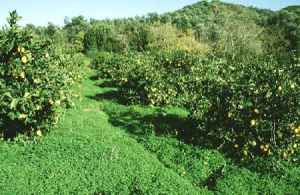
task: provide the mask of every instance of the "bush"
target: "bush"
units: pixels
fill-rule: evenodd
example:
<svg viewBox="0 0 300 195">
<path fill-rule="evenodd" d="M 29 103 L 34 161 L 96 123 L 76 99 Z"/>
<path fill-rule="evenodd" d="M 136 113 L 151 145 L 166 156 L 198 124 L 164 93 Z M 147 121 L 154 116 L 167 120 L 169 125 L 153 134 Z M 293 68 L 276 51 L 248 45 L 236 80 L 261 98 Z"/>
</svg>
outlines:
<svg viewBox="0 0 300 195">
<path fill-rule="evenodd" d="M 152 78 L 152 82 L 145 88 L 148 90 L 147 94 L 150 104 L 155 105 L 177 105 L 181 106 L 184 104 L 183 100 L 183 96 L 186 91 L 186 87 L 189 83 L 188 82 L 189 77 L 192 72 L 194 66 L 201 63 L 202 58 L 194 54 L 181 50 L 172 50 L 168 51 L 160 51 L 152 54 L 153 56 L 153 61 L 152 65 L 153 69 L 149 74 L 148 78 Z"/>
<path fill-rule="evenodd" d="M 84 50 L 84 39 L 86 31 L 89 27 L 89 25 L 86 19 L 82 16 L 76 16 L 78 17 L 73 17 L 70 22 L 66 17 L 65 21 L 65 25 L 64 28 L 65 38 L 66 38 L 68 42 L 67 42 L 69 49 L 73 50 L 75 52 L 83 52 Z"/>
<path fill-rule="evenodd" d="M 78 69 L 74 68 L 80 64 L 73 64 L 71 60 L 72 56 L 68 55 L 60 55 L 59 50 L 53 48 L 50 42 L 31 35 L 29 31 L 22 29 L 17 26 L 17 22 L 20 17 L 14 11 L 10 13 L 9 24 L 10 26 L 3 31 L 0 38 L 0 129 L 0 133 L 8 138 L 12 137 L 21 132 L 30 135 L 36 133 L 40 135 L 52 124 L 58 120 L 58 115 L 55 109 L 69 102 L 71 94 L 69 88 L 72 83 L 79 78 L 78 76 L 79 72 L 75 73 Z"/>
<path fill-rule="evenodd" d="M 295 6 L 296 7 L 290 6 L 279 11 L 275 13 L 267 19 L 266 24 L 266 33 L 265 37 L 269 40 L 271 38 L 267 37 L 272 33 L 274 38 L 265 44 L 269 46 L 267 49 L 271 51 L 274 55 L 283 58 L 283 60 L 290 60 L 294 56 L 300 57 L 300 18 L 300 11 L 299 7 Z"/>
<path fill-rule="evenodd" d="M 185 91 L 184 89 L 188 83 L 187 82 L 188 77 L 191 72 L 191 68 L 194 64 L 198 64 L 201 60 L 198 56 L 181 50 L 172 50 L 170 51 L 162 51 L 150 53 L 129 53 L 125 55 L 120 55 L 108 53 L 100 53 L 94 63 L 100 75 L 106 78 L 112 79 L 115 84 L 120 88 L 121 94 L 127 101 L 128 103 L 137 102 L 145 104 L 158 105 L 181 105 L 183 100 L 182 95 Z"/>
<path fill-rule="evenodd" d="M 85 51 L 87 51 L 94 48 L 100 51 L 115 52 L 123 52 L 127 50 L 128 46 L 128 42 L 126 39 L 126 37 L 121 34 L 117 32 L 113 25 L 99 24 L 92 26 L 87 32 L 84 37 L 84 45 Z"/>
<path fill-rule="evenodd" d="M 140 53 L 133 52 L 122 55 L 105 53 L 99 54 L 97 61 L 98 65 L 99 64 L 97 68 L 100 76 L 111 79 L 114 83 L 120 90 L 120 94 L 124 100 L 128 103 L 135 103 L 139 102 L 148 103 L 146 86 L 150 85 L 153 79 L 151 73 L 156 74 L 154 67 L 151 66 L 152 57 L 144 55 Z"/>
<path fill-rule="evenodd" d="M 117 70 L 117 68 L 114 68 L 120 64 L 116 63 L 120 61 L 115 60 L 119 55 L 113 53 L 107 52 L 92 52 L 92 50 L 90 50 L 89 55 L 93 57 L 92 62 L 92 68 L 93 68 L 97 71 L 97 75 L 100 77 L 108 79 L 112 79 L 113 76 L 112 76 Z"/>
<path fill-rule="evenodd" d="M 190 93 L 188 107 L 191 112 L 191 118 L 199 123 L 199 135 L 204 135 L 215 144 L 226 149 L 229 151 L 238 152 L 245 158 L 253 158 L 257 154 L 262 155 L 281 154 L 286 158 L 298 150 L 300 133 L 299 124 L 300 103 L 299 88 L 299 78 L 295 75 L 299 74 L 300 68 L 299 64 L 294 64 L 283 66 L 279 65 L 272 61 L 266 62 L 257 61 L 247 64 L 237 64 L 233 65 L 221 63 L 207 66 L 201 69 L 196 74 L 198 78 L 192 78 L 189 89 Z"/>
<path fill-rule="evenodd" d="M 133 22 L 126 25 L 124 34 L 127 37 L 130 50 L 141 52 L 143 52 L 147 50 L 150 39 L 150 29 L 149 31 L 150 26 L 147 24 L 142 23 L 138 22 Z"/>
<path fill-rule="evenodd" d="M 272 61 L 258 59 L 249 63 L 241 63 L 231 64 L 222 60 L 206 59 L 184 51 L 162 51 L 155 53 L 140 54 L 134 53 L 123 55 L 106 54 L 98 59 L 105 64 L 104 66 L 98 67 L 106 77 L 112 79 L 119 89 L 123 98 L 129 103 L 140 103 L 160 106 L 165 105 L 175 105 L 187 108 L 190 112 L 190 119 L 198 124 L 198 141 L 209 140 L 212 146 L 222 148 L 227 151 L 238 153 L 246 159 L 250 159 L 258 155 L 280 154 L 287 158 L 295 153 L 299 147 L 300 130 L 299 123 L 300 104 L 299 85 L 299 64 L 293 64 L 282 66 Z"/>
<path fill-rule="evenodd" d="M 165 50 L 180 50 L 201 54 L 207 54 L 209 50 L 208 44 L 196 40 L 195 36 L 194 36 L 192 31 L 186 32 L 182 32 L 178 29 L 170 24 L 157 24 L 159 25 L 154 25 L 150 27 L 149 32 L 149 41 L 148 48 L 150 51 Z"/>
</svg>

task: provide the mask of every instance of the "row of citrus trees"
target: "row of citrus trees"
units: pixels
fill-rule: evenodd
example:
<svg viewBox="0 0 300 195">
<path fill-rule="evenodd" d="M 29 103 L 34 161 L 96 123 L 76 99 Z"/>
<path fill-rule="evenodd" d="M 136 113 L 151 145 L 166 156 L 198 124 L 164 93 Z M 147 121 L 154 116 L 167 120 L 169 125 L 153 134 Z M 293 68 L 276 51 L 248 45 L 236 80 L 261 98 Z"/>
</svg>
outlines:
<svg viewBox="0 0 300 195">
<path fill-rule="evenodd" d="M 70 88 L 74 82 L 80 79 L 81 59 L 80 55 L 75 56 L 72 54 L 62 53 L 62 49 L 60 49 L 50 41 L 36 35 L 29 31 L 19 27 L 16 23 L 20 18 L 15 11 L 10 13 L 9 21 L 9 26 L 0 31 L 0 136 L 8 138 L 13 137 L 20 133 L 31 135 L 35 134 L 40 135 L 58 120 L 58 115 L 57 108 L 66 105 L 70 104 L 70 99 L 72 95 Z"/>
<path fill-rule="evenodd" d="M 213 145 L 239 154 L 248 160 L 258 155 L 266 155 L 279 154 L 286 158 L 293 156 L 299 151 L 300 143 L 300 96 L 299 92 L 300 86 L 300 64 L 296 62 L 288 65 L 281 65 L 271 60 L 263 60 L 257 59 L 247 63 L 239 63 L 229 64 L 224 61 L 211 58 L 206 58 L 184 51 L 172 50 L 149 53 L 129 53 L 125 54 L 99 53 L 94 63 L 100 77 L 109 78 L 117 85 L 124 100 L 129 103 L 140 102 L 146 104 L 161 106 L 166 105 L 175 105 L 187 108 L 190 112 L 190 119 L 198 124 L 195 130 L 195 139 L 199 142 L 203 141 L 203 137 Z"/>
</svg>

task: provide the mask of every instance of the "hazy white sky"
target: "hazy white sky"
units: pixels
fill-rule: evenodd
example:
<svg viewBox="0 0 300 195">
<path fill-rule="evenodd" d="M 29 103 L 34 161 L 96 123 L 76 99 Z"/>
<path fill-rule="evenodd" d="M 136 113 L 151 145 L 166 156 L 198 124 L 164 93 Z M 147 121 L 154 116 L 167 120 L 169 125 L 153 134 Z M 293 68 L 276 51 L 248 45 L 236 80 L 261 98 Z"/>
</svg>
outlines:
<svg viewBox="0 0 300 195">
<path fill-rule="evenodd" d="M 65 16 L 71 17 L 75 16 L 82 15 L 88 18 L 102 19 L 107 18 L 129 17 L 139 15 L 144 15 L 150 12 L 154 12 L 163 13 L 169 11 L 173 11 L 187 5 L 198 2 L 198 0 L 71 0 L 73 1 L 65 0 L 1 0 L 0 13 L 0 25 L 6 24 L 6 18 L 9 11 L 16 9 L 21 16 L 23 16 L 22 24 L 31 23 L 37 25 L 46 25 L 49 21 L 62 26 Z M 280 9 L 289 5 L 300 5 L 300 0 L 224 0 L 225 2 L 236 3 L 245 5 L 249 5 L 261 8 L 266 8 L 276 10 Z"/>
</svg>

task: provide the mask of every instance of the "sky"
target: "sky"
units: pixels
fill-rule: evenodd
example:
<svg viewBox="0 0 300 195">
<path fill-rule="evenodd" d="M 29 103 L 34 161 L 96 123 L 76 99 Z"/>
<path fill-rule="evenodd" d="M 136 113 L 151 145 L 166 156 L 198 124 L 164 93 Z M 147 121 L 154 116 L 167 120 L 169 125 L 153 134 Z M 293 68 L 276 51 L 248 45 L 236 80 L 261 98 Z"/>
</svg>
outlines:
<svg viewBox="0 0 300 195">
<path fill-rule="evenodd" d="M 102 19 L 109 18 L 121 18 L 126 17 L 141 16 L 152 12 L 163 13 L 176 10 L 188 5 L 198 2 L 200 0 L 25 0 L 0 0 L 0 26 L 6 24 L 6 19 L 9 11 L 16 10 L 23 18 L 20 25 L 22 25 L 30 23 L 36 25 L 47 25 L 48 21 L 58 25 L 63 25 L 65 16 L 72 17 L 82 15 L 88 18 Z M 289 5 L 300 5 L 300 0 L 222 0 L 225 2 L 241 4 L 261 8 L 265 8 L 274 10 L 278 10 Z"/>
</svg>

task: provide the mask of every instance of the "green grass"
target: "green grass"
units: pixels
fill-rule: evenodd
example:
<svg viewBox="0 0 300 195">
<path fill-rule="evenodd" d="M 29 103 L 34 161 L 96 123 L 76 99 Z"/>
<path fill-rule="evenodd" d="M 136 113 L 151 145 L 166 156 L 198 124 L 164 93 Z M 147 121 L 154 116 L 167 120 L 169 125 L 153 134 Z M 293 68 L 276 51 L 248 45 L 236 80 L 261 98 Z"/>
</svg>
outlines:
<svg viewBox="0 0 300 195">
<path fill-rule="evenodd" d="M 104 91 L 104 89 L 99 88 L 90 80 L 86 80 L 80 88 L 81 100 L 77 102 L 75 108 L 68 110 L 58 127 L 42 139 L 35 142 L 28 142 L 20 141 L 16 143 L 11 143 L 1 142 L 0 149 L 1 154 L 0 159 L 0 188 L 1 194 L 67 194 L 71 193 L 90 194 L 97 193 L 110 194 L 114 193 L 119 194 L 152 194 L 156 193 L 167 194 L 173 193 L 176 194 L 205 194 L 209 191 L 194 186 L 188 181 L 178 175 L 171 169 L 165 167 L 156 157 L 145 150 L 142 145 L 138 144 L 135 139 L 131 138 L 123 131 L 118 128 L 111 125 L 108 120 L 108 116 L 100 107 L 101 102 L 90 99 L 88 96 L 93 96 Z"/>
<path fill-rule="evenodd" d="M 98 94 L 94 99 L 98 99 L 101 103 L 101 108 L 108 114 L 110 122 L 115 126 L 119 127 L 126 132 L 140 144 L 149 152 L 155 155 L 164 166 L 175 171 L 179 175 L 189 181 L 195 186 L 207 188 L 215 194 L 299 194 L 300 190 L 300 169 L 299 165 L 281 161 L 275 158 L 266 158 L 258 159 L 250 164 L 238 162 L 231 154 L 223 154 L 215 149 L 208 147 L 212 144 L 207 144 L 208 140 L 201 145 L 193 145 L 193 130 L 194 126 L 187 119 L 188 113 L 184 110 L 172 107 L 162 108 L 137 105 L 131 106 L 127 106 L 120 104 L 119 96 L 116 89 L 107 88 L 107 92 Z M 107 82 L 102 82 L 101 86 L 107 86 Z"/>
<path fill-rule="evenodd" d="M 234 163 L 227 155 L 205 146 L 195 146 L 188 130 L 194 127 L 186 120 L 187 114 L 184 110 L 177 108 L 161 108 L 138 106 L 125 106 L 120 103 L 117 90 L 111 87 L 107 87 L 107 82 L 86 79 L 77 89 L 80 96 L 75 103 L 75 107 L 66 111 L 57 127 L 41 139 L 29 140 L 20 139 L 14 142 L 0 141 L 0 194 L 139 194 L 277 194 L 300 194 L 300 166 L 274 160 L 258 161 L 251 165 L 245 165 Z"/>
</svg>

